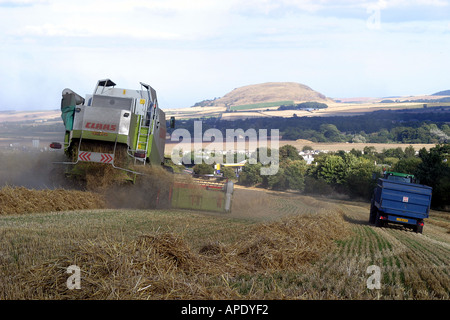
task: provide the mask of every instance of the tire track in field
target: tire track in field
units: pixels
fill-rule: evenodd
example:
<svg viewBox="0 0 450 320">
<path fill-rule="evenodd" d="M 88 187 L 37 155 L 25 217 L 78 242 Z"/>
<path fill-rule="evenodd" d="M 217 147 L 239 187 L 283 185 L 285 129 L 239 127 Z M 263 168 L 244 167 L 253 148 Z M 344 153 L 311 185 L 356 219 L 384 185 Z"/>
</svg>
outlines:
<svg viewBox="0 0 450 320">
<path fill-rule="evenodd" d="M 449 267 L 450 263 L 450 244 L 434 238 L 435 230 L 430 226 L 430 234 L 433 233 L 433 237 L 427 236 L 427 228 L 424 228 L 424 234 L 417 234 L 408 230 L 395 227 L 377 228 L 367 223 L 369 213 L 368 208 L 353 205 L 343 204 L 349 222 L 353 225 L 354 235 L 350 240 L 341 243 L 338 252 L 339 258 L 334 260 L 337 265 L 347 264 L 349 269 L 352 265 L 357 267 L 357 275 L 362 275 L 362 271 L 368 263 L 376 265 L 381 268 L 382 275 L 381 279 L 382 285 L 381 294 L 386 297 L 430 299 L 448 299 L 450 287 Z M 373 297 L 373 293 L 365 292 L 369 297 Z"/>
<path fill-rule="evenodd" d="M 368 223 L 369 215 L 369 204 L 362 202 L 355 202 L 295 195 L 277 194 L 273 192 L 265 195 L 266 201 L 262 202 L 261 211 L 269 211 L 271 217 L 305 213 L 314 211 L 320 214 L 321 210 L 340 212 L 344 212 L 346 222 L 350 224 L 353 233 L 350 237 L 336 242 L 337 247 L 314 264 L 295 276 L 297 282 L 302 284 L 297 288 L 299 297 L 309 299 L 450 299 L 450 236 L 447 229 L 433 223 L 427 223 L 422 234 L 417 234 L 407 229 L 394 226 L 378 228 Z M 367 272 L 367 268 L 372 265 L 379 266 L 381 274 L 381 289 L 370 290 L 367 286 L 367 281 L 371 274 Z"/>
</svg>

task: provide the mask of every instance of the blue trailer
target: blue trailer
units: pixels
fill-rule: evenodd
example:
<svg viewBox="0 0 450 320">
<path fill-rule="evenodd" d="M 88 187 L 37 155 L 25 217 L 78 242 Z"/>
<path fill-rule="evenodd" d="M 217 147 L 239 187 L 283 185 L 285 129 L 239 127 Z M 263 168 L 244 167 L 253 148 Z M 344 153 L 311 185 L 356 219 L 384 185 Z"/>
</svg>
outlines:
<svg viewBox="0 0 450 320">
<path fill-rule="evenodd" d="M 383 178 L 378 179 L 371 202 L 370 215 L 369 222 L 378 227 L 382 227 L 388 224 L 399 224 L 411 228 L 418 233 L 422 233 L 424 224 L 424 219 L 429 217 L 429 213 L 432 194 L 432 188 L 427 186 L 416 183 L 413 175 L 391 172 L 386 172 Z"/>
</svg>

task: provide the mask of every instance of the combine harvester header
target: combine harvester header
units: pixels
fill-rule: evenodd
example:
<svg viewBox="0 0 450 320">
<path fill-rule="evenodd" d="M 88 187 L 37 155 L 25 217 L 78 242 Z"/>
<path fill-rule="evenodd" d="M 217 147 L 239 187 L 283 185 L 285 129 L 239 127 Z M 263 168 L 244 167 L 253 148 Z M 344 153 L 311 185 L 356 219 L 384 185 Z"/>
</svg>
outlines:
<svg viewBox="0 0 450 320">
<path fill-rule="evenodd" d="M 234 185 L 232 181 L 227 179 L 219 179 L 214 182 L 199 179 L 195 179 L 195 183 L 191 184 L 179 181 L 175 181 L 170 192 L 169 200 L 172 207 L 184 209 L 195 209 L 205 211 L 231 212 L 232 196 L 234 189 Z"/>
</svg>

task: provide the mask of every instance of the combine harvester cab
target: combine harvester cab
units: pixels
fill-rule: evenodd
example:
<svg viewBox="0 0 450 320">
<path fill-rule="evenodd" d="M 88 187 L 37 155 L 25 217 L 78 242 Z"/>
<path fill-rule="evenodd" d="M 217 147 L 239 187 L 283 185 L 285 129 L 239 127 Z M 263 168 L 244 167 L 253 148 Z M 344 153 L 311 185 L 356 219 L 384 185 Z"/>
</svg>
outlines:
<svg viewBox="0 0 450 320">
<path fill-rule="evenodd" d="M 164 163 L 164 153 L 166 134 L 166 123 L 165 114 L 158 106 L 156 91 L 150 86 L 140 81 L 141 89 L 135 90 L 116 88 L 116 84 L 109 79 L 98 81 L 93 94 L 82 97 L 70 89 L 64 89 L 62 93 L 61 110 L 65 128 L 64 151 L 71 161 L 64 163 L 69 164 L 76 164 L 80 162 L 95 162 L 109 164 L 115 168 L 137 174 L 127 167 L 136 164 L 144 164 L 160 165 Z M 62 148 L 61 143 L 51 143 L 50 148 Z"/>
</svg>

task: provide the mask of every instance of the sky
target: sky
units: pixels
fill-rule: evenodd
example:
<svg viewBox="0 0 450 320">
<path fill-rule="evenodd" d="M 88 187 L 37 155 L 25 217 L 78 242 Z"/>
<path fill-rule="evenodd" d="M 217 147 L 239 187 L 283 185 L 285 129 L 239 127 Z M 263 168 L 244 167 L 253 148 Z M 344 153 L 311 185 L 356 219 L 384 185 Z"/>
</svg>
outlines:
<svg viewBox="0 0 450 320">
<path fill-rule="evenodd" d="M 450 88 L 450 0 L 378 0 L 364 1 L 342 0 L 78 0 L 0 0 L 0 111 L 56 110 L 60 107 L 61 91 L 68 87 L 82 96 L 92 93 L 98 80 L 108 78 L 114 81 L 119 88 L 140 89 L 139 81 L 149 84 L 157 91 L 160 108 L 165 109 L 189 107 L 202 100 L 220 97 L 237 87 L 266 82 L 296 82 L 304 84 L 331 98 L 403 96 L 429 94 Z"/>
</svg>

